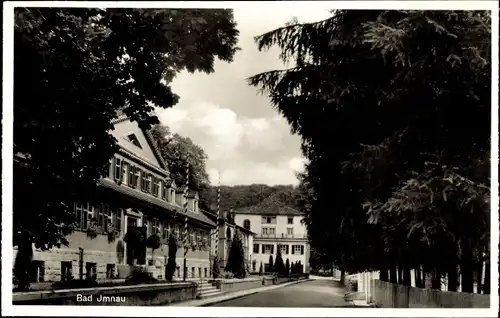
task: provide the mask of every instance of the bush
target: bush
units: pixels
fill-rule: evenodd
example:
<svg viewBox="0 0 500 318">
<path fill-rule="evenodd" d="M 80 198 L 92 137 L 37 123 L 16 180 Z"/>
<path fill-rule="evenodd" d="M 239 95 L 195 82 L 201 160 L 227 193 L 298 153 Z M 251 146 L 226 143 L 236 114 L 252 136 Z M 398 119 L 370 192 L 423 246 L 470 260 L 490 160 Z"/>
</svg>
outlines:
<svg viewBox="0 0 500 318">
<path fill-rule="evenodd" d="M 264 272 L 263 268 L 263 264 L 264 263 L 260 262 L 259 272 L 259 276 L 262 276 Z"/>
<path fill-rule="evenodd" d="M 235 277 L 235 276 L 232 272 L 225 271 L 223 272 L 222 272 L 221 276 L 223 277 L 221 278 L 227 279 L 231 279 Z"/>
<path fill-rule="evenodd" d="M 148 284 L 157 282 L 158 280 L 151 275 L 145 268 L 137 266 L 135 266 L 132 271 L 130 275 L 126 280 L 126 284 L 144 284 L 144 283 Z"/>
<path fill-rule="evenodd" d="M 172 281 L 177 265 L 176 267 L 176 262 L 177 242 L 176 237 L 172 234 L 170 234 L 168 244 L 168 259 L 167 264 L 165 270 L 165 279 L 168 281 Z"/>
</svg>

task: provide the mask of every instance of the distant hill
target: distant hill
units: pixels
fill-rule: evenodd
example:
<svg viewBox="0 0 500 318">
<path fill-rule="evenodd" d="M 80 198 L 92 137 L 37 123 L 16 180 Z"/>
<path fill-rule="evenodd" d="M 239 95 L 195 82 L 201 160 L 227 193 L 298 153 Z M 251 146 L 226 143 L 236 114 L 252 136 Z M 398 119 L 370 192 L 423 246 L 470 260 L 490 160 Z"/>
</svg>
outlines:
<svg viewBox="0 0 500 318">
<path fill-rule="evenodd" d="M 290 206 L 296 208 L 295 197 L 296 199 L 296 189 L 291 185 L 283 185 L 271 186 L 263 184 L 253 184 L 251 185 L 221 186 L 221 194 L 220 211 L 226 211 L 256 205 L 272 194 L 279 193 L 280 201 L 285 203 Z M 202 209 L 215 211 L 217 206 L 217 187 L 211 187 L 200 193 L 200 201 Z"/>
</svg>

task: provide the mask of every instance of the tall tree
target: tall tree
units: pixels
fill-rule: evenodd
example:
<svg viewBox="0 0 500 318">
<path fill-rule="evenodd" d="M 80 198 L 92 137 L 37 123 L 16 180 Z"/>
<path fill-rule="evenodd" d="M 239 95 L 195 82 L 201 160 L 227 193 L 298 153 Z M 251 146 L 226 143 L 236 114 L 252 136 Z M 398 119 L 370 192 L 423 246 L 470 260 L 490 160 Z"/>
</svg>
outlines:
<svg viewBox="0 0 500 318">
<path fill-rule="evenodd" d="M 284 264 L 281 252 L 281 250 L 278 245 L 275 263 L 274 266 L 274 271 L 279 275 L 283 275 L 285 271 L 285 264 Z"/>
<path fill-rule="evenodd" d="M 232 240 L 227 262 L 225 270 L 233 273 L 235 278 L 245 278 L 246 274 L 244 259 L 244 251 L 243 246 L 240 235 L 237 231 Z"/>
<path fill-rule="evenodd" d="M 353 271 L 376 269 L 393 272 L 396 267 L 410 269 L 422 265 L 437 275 L 455 269 L 458 262 L 468 278 L 479 250 L 483 251 L 489 241 L 489 175 L 487 158 L 490 145 L 491 73 L 491 49 L 490 13 L 479 11 L 363 11 L 334 10 L 330 18 L 314 23 L 295 22 L 257 37 L 258 49 L 266 49 L 276 44 L 282 51 L 280 58 L 294 65 L 288 69 L 265 72 L 250 78 L 249 82 L 268 94 L 272 103 L 291 125 L 293 132 L 301 134 L 303 154 L 309 159 L 303 181 L 306 191 L 307 215 L 306 222 L 311 245 L 323 254 L 325 262 L 333 261 L 342 269 Z"/>
<path fill-rule="evenodd" d="M 200 192 L 208 188 L 210 184 L 209 178 L 206 169 L 206 161 L 208 157 L 203 149 L 198 145 L 194 144 L 190 138 L 184 137 L 177 134 L 172 134 L 167 126 L 159 125 L 155 125 L 152 130 L 152 134 L 159 149 L 168 166 L 169 171 L 176 184 L 185 184 L 185 179 L 186 175 L 185 171 L 187 161 L 189 164 L 190 173 L 189 184 L 190 189 Z"/>
<path fill-rule="evenodd" d="M 215 58 L 231 63 L 235 51 L 238 33 L 231 10 L 213 9 L 146 9 L 34 8 L 16 8 L 15 16 L 14 51 L 14 88 L 14 153 L 22 155 L 14 157 L 23 164 L 15 165 L 13 213 L 14 233 L 14 244 L 18 244 L 23 230 L 30 231 L 30 240 L 39 248 L 46 249 L 68 243 L 65 237 L 73 230 L 73 201 L 90 196 L 97 180 L 107 172 L 109 160 L 117 149 L 115 140 L 110 133 L 112 120 L 117 117 L 117 110 L 122 109 L 125 114 L 145 129 L 159 122 L 152 114 L 154 107 L 168 108 L 176 104 L 180 98 L 171 90 L 170 83 L 177 73 L 185 70 L 189 72 L 202 71 L 208 73 L 213 72 Z"/>
</svg>

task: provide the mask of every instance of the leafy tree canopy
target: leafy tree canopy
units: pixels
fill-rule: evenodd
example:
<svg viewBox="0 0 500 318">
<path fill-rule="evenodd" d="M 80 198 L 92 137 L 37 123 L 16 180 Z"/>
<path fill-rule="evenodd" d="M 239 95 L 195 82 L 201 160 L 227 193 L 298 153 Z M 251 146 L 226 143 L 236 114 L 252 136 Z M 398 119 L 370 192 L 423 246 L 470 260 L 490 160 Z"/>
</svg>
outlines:
<svg viewBox="0 0 500 318">
<path fill-rule="evenodd" d="M 177 185 L 184 185 L 186 181 L 186 163 L 189 163 L 189 188 L 195 191 L 201 191 L 208 188 L 210 185 L 209 177 L 206 171 L 206 164 L 207 156 L 203 148 L 193 143 L 192 139 L 175 134 L 172 134 L 167 126 L 157 125 L 152 128 L 152 134 L 158 146 L 161 153 L 167 164 L 172 179 L 174 179 Z"/>
<path fill-rule="evenodd" d="M 294 65 L 288 69 L 265 72 L 251 77 L 248 82 L 268 95 L 273 105 L 289 122 L 293 131 L 301 136 L 303 153 L 309 160 L 305 174 L 301 176 L 302 205 L 308 209 L 307 224 L 311 243 L 325 262 L 333 262 L 352 271 L 380 268 L 402 264 L 411 268 L 421 261 L 435 269 L 441 263 L 453 266 L 451 262 L 443 262 L 452 254 L 463 261 L 467 259 L 463 249 L 483 250 L 489 238 L 489 168 L 491 89 L 491 21 L 489 12 L 475 11 L 385 11 L 333 10 L 331 18 L 313 23 L 294 22 L 255 38 L 260 50 L 276 45 L 281 49 L 281 59 Z M 418 255 L 419 259 L 412 259 L 409 254 Z"/>
<path fill-rule="evenodd" d="M 231 10 L 175 9 L 16 8 L 15 12 L 14 111 L 14 154 L 23 154 L 24 167 L 29 167 L 29 171 L 16 167 L 14 182 L 14 234 L 28 229 L 36 246 L 44 249 L 67 243 L 65 236 L 70 233 L 73 221 L 72 202 L 80 197 L 86 198 L 98 179 L 106 173 L 108 161 L 116 150 L 116 141 L 109 132 L 113 128 L 111 124 L 119 109 L 145 129 L 159 122 L 152 114 L 154 107 L 172 107 L 180 99 L 171 89 L 169 84 L 178 72 L 185 70 L 189 72 L 202 71 L 208 73 L 213 72 L 215 58 L 231 63 L 235 51 L 238 33 Z"/>
</svg>

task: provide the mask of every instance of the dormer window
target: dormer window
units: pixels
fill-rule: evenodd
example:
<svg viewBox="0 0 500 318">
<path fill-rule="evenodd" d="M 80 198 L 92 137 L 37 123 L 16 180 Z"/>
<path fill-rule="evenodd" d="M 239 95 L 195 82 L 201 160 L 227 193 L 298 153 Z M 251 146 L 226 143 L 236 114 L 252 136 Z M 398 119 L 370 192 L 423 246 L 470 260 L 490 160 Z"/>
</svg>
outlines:
<svg viewBox="0 0 500 318">
<path fill-rule="evenodd" d="M 129 141 L 136 146 L 142 149 L 142 146 L 139 141 L 136 135 L 132 133 L 132 134 L 127 135 L 127 137 L 128 141 Z"/>
</svg>

